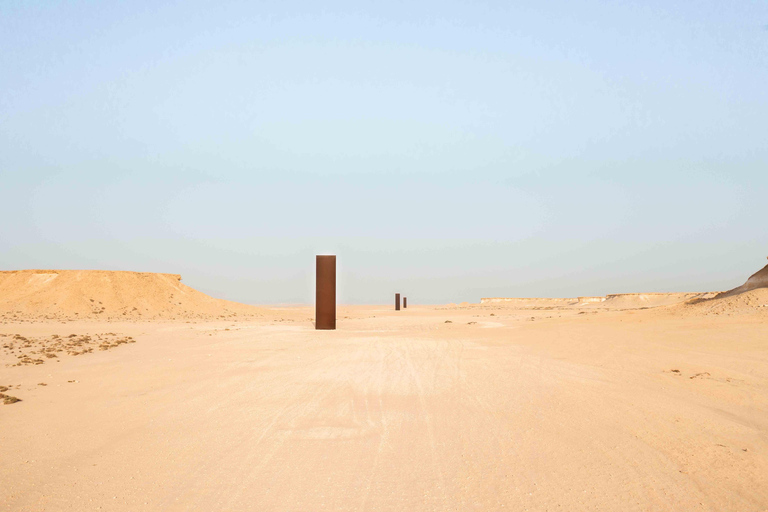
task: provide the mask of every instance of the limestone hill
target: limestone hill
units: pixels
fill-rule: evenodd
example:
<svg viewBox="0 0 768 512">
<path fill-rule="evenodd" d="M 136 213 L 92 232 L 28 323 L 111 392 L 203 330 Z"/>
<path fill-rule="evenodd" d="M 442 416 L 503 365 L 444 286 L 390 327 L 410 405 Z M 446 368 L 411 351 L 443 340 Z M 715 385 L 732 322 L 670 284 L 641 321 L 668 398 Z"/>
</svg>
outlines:
<svg viewBox="0 0 768 512">
<path fill-rule="evenodd" d="M 0 314 L 7 319 L 82 319 L 86 318 L 115 320 L 140 319 L 203 319 L 259 316 L 261 311 L 256 307 L 211 297 L 181 283 L 181 275 L 122 271 L 76 270 L 19 270 L 15 271 L 0 271 Z"/>
</svg>

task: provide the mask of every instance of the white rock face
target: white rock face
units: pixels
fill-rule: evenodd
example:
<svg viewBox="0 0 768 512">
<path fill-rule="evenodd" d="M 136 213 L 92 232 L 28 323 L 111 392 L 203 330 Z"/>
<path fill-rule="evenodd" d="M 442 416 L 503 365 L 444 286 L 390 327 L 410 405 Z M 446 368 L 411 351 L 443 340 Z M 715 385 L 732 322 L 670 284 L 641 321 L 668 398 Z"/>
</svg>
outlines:
<svg viewBox="0 0 768 512">
<path fill-rule="evenodd" d="M 579 304 L 583 304 L 598 303 L 606 301 L 606 297 L 592 296 L 585 296 L 581 297 L 578 297 L 578 300 Z"/>
</svg>

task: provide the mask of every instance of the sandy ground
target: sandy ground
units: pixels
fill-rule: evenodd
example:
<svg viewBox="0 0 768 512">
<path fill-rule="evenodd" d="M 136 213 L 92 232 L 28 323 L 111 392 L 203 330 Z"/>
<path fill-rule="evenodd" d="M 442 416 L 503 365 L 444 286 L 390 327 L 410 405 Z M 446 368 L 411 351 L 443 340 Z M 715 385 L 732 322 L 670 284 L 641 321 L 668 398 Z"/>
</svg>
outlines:
<svg viewBox="0 0 768 512">
<path fill-rule="evenodd" d="M 14 347 L 0 351 L 0 384 L 21 402 L 0 406 L 0 510 L 223 511 L 533 510 L 764 511 L 768 508 L 768 323 L 767 315 L 704 316 L 678 315 L 663 308 L 627 311 L 528 310 L 498 307 L 413 307 L 398 313 L 384 307 L 340 307 L 337 331 L 313 331 L 311 308 L 272 309 L 261 319 L 204 322 L 152 322 L 46 321 L 0 324 L 1 344 L 16 339 Z M 36 364 L 18 364 L 23 339 L 33 348 L 59 347 L 63 340 L 94 340 Z M 130 336 L 136 343 L 115 343 Z"/>
</svg>

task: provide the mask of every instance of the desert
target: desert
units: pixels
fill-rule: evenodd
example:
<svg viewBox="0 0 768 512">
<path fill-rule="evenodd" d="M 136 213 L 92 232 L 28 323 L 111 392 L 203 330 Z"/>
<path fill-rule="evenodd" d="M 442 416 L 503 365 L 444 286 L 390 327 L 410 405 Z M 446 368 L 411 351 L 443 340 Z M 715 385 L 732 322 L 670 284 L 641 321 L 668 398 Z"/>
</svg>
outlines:
<svg viewBox="0 0 768 512">
<path fill-rule="evenodd" d="M 768 2 L 563 0 L 555 1 L 200 1 L 134 0 L 127 2 L 0 0 L 0 512 L 768 512 L 768 35 Z"/>
<path fill-rule="evenodd" d="M 181 284 L 178 276 L 94 271 L 21 271 L 0 274 L 0 382 L 7 405 L 0 406 L 0 502 L 3 510 L 629 510 L 765 510 L 768 505 L 768 288 L 764 287 L 767 267 L 730 292 L 702 294 L 639 294 L 598 301 L 527 299 L 456 305 L 412 305 L 398 312 L 391 306 L 339 306 L 337 330 L 315 331 L 311 306 L 255 307 L 216 300 Z"/>
</svg>

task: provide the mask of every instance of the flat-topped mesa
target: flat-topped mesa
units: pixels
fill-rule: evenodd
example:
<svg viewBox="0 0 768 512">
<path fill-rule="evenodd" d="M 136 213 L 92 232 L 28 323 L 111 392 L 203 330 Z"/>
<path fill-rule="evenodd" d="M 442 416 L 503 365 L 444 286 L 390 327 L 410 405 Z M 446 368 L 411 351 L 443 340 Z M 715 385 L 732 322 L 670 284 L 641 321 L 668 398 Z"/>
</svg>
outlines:
<svg viewBox="0 0 768 512">
<path fill-rule="evenodd" d="M 492 298 L 481 298 L 481 304 L 496 303 L 516 303 L 520 304 L 527 303 L 536 303 L 543 302 L 563 305 L 577 303 L 577 298 L 514 298 L 494 297 Z"/>
<path fill-rule="evenodd" d="M 133 271 L 111 270 L 85 270 L 63 269 L 22 269 L 20 270 L 0 270 L 0 275 L 5 274 L 67 274 L 78 273 L 101 274 L 135 274 L 147 276 L 166 276 L 181 280 L 181 275 L 177 274 Z"/>
<path fill-rule="evenodd" d="M 259 314 L 259 308 L 211 297 L 181 283 L 181 275 L 175 274 L 123 271 L 85 270 L 32 270 L 0 271 L 0 313 L 6 317 L 63 319 L 84 318 L 110 319 L 114 320 L 136 318 L 148 319 L 159 318 L 224 318 L 237 315 L 254 316 Z"/>
<path fill-rule="evenodd" d="M 88 273 L 94 275 L 100 275 L 107 278 L 111 275 L 126 275 L 130 274 L 139 276 L 145 278 L 152 278 L 156 276 L 162 276 L 166 278 L 180 282 L 182 278 L 181 274 L 158 273 L 145 272 L 123 271 L 89 270 L 71 270 L 49 269 L 31 269 L 27 270 L 0 270 L 0 281 L 5 274 L 13 275 L 14 274 L 22 274 L 27 275 L 31 274 L 44 276 L 50 280 L 61 274 L 65 275 L 75 273 Z"/>
<path fill-rule="evenodd" d="M 579 304 L 583 304 L 598 303 L 604 302 L 607 298 L 603 296 L 581 296 L 577 298 Z"/>
</svg>

